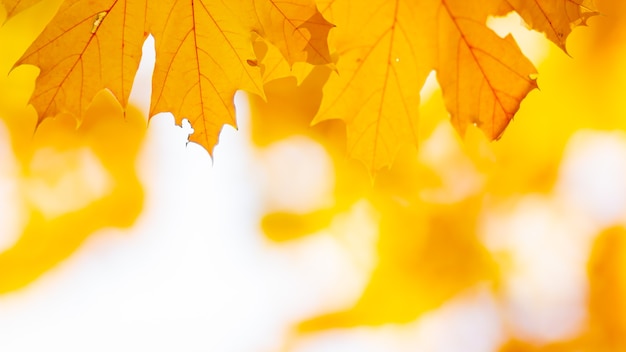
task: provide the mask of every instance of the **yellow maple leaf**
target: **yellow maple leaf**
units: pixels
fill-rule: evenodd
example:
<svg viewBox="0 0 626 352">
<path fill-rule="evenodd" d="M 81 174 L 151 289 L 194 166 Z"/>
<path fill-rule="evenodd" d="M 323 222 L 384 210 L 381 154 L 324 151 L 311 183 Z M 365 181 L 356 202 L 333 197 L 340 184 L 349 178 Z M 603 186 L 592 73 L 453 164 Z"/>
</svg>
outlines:
<svg viewBox="0 0 626 352">
<path fill-rule="evenodd" d="M 417 121 L 420 89 L 431 70 L 436 70 L 446 106 L 456 129 L 463 135 L 468 126 L 477 125 L 490 139 L 497 139 L 519 108 L 521 101 L 537 85 L 532 75 L 536 73 L 532 64 L 522 53 L 512 37 L 500 38 L 485 25 L 490 15 L 502 15 L 512 9 L 523 11 L 522 15 L 539 30 L 546 30 L 544 23 L 559 19 L 555 26 L 556 40 L 564 40 L 572 26 L 582 23 L 593 11 L 581 11 L 575 16 L 575 10 L 592 6 L 587 1 L 582 4 L 572 2 L 565 6 L 557 6 L 557 1 L 547 1 L 550 12 L 544 13 L 543 21 L 536 13 L 539 5 L 533 7 L 532 2 L 472 1 L 453 0 L 393 1 L 372 0 L 365 3 L 349 0 L 323 1 L 320 5 L 322 12 L 336 24 L 335 46 L 338 53 L 337 74 L 333 74 L 324 88 L 324 98 L 315 122 L 331 119 L 343 119 L 347 125 L 348 153 L 363 162 L 372 173 L 390 164 L 401 145 L 407 143 L 417 144 Z"/>
<path fill-rule="evenodd" d="M 240 22 L 232 19 L 234 15 L 224 2 L 209 2 L 205 5 L 200 2 L 192 2 L 191 7 L 188 2 L 167 1 L 148 3 L 156 5 L 151 12 L 154 23 L 149 27 L 155 38 L 156 60 L 153 77 L 153 89 L 150 113 L 151 117 L 160 112 L 172 112 L 179 124 L 184 117 L 189 120 L 195 131 L 189 138 L 211 151 L 224 124 L 236 125 L 233 96 L 237 89 L 244 89 L 252 93 L 261 94 L 261 76 L 258 68 L 251 65 L 246 61 L 255 58 L 250 39 L 251 33 L 246 31 Z"/>
<path fill-rule="evenodd" d="M 71 0 L 63 3 L 53 21 L 30 47 L 16 65 L 33 64 L 39 67 L 41 71 L 31 102 L 37 111 L 40 123 L 44 118 L 54 116 L 63 111 L 68 111 L 76 116 L 82 116 L 97 92 L 105 88 L 109 89 L 122 104 L 126 106 L 135 74 L 141 58 L 141 48 L 145 35 L 143 29 L 145 14 L 145 5 L 138 1 L 130 1 L 123 6 L 117 1 L 102 3 Z M 119 51 L 118 55 L 111 54 Z"/>
<path fill-rule="evenodd" d="M 278 47 L 288 62 L 306 61 L 315 64 L 330 62 L 326 38 L 332 26 L 321 16 L 312 0 L 278 2 L 271 0 L 249 0 L 229 3 L 196 0 L 188 2 L 169 1 L 149 2 L 145 0 L 105 1 L 66 0 L 50 23 L 17 64 L 32 64 L 40 67 L 41 73 L 31 102 L 39 113 L 39 121 L 65 110 L 81 117 L 96 92 L 106 88 L 110 90 L 124 107 L 127 103 L 130 91 L 141 56 L 142 44 L 149 33 L 155 37 L 156 56 L 150 116 L 163 112 L 172 112 L 179 123 L 185 118 L 190 120 L 196 132 L 190 138 L 212 151 L 223 124 L 236 125 L 233 96 L 239 88 L 262 96 L 262 80 L 253 49 L 253 34 L 257 33 Z M 38 1 L 8 1 L 4 2 L 10 16 Z"/>
</svg>

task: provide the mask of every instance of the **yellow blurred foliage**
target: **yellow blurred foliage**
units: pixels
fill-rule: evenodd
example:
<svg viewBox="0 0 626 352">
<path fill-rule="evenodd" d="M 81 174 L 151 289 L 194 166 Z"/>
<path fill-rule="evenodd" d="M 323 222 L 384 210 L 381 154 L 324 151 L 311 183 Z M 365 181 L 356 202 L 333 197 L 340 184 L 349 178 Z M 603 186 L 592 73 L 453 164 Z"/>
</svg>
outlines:
<svg viewBox="0 0 626 352">
<path fill-rule="evenodd" d="M 498 253 L 486 243 L 485 218 L 496 217 L 496 209 L 510 210 L 525 197 L 555 200 L 564 153 L 574 134 L 584 129 L 607 131 L 626 128 L 626 109 L 622 97 L 626 91 L 625 4 L 621 1 L 597 0 L 602 16 L 590 20 L 590 28 L 575 30 L 568 43 L 569 58 L 555 44 L 542 43 L 546 58 L 538 64 L 540 91 L 532 91 L 500 141 L 491 143 L 477 128 L 469 127 L 462 137 L 451 127 L 441 94 L 436 92 L 420 106 L 419 149 L 403 148 L 390 169 L 381 170 L 373 180 L 361 164 L 346 157 L 345 126 L 337 120 L 309 126 L 322 101 L 322 88 L 332 71 L 326 67 L 294 66 L 291 77 L 279 78 L 291 69 L 277 60 L 277 51 L 259 40 L 254 48 L 262 59 L 248 64 L 264 69 L 266 100 L 250 95 L 253 143 L 261 149 L 294 136 L 303 136 L 319 143 L 329 156 L 333 167 L 332 203 L 307 212 L 268 207 L 260 223 L 268 238 L 279 243 L 320 232 L 359 202 L 368 202 L 379 216 L 376 265 L 363 292 L 354 304 L 334 312 L 318 312 L 297 325 L 298 334 L 313 334 L 321 330 L 409 323 L 440 307 L 472 286 L 485 285 L 504 306 L 510 293 L 505 286 L 514 274 L 511 253 Z M 79 126 L 69 114 L 47 120 L 35 130 L 36 114 L 27 104 L 37 71 L 31 67 L 10 68 L 58 6 L 58 1 L 43 3 L 6 23 L 0 30 L 0 73 L 0 126 L 6 126 L 16 163 L 25 220 L 20 236 L 10 248 L 0 254 L 0 294 L 23 287 L 72 254 L 88 236 L 105 227 L 130 227 L 143 207 L 143 192 L 134 167 L 145 131 L 145 119 L 132 107 L 123 112 L 108 92 L 99 94 Z M 610 351 L 626 351 L 626 232 L 621 223 L 597 225 L 588 257 L 588 286 L 585 325 L 571 338 L 547 342 L 508 328 L 511 318 L 504 314 L 501 323 L 506 336 L 500 352 Z M 524 32 L 531 42 L 538 36 Z M 512 235 L 501 229 L 501 238 Z"/>
<path fill-rule="evenodd" d="M 445 182 L 445 171 L 420 160 L 421 156 L 409 149 L 403 150 L 393 167 L 378 174 L 374 184 L 361 165 L 345 158 L 344 129 L 335 120 L 311 127 L 309 123 L 321 100 L 320 88 L 329 72 L 326 68 L 316 68 L 299 86 L 293 78 L 278 79 L 265 85 L 267 102 L 251 95 L 253 141 L 261 147 L 293 135 L 302 135 L 322 143 L 332 159 L 335 170 L 334 204 L 331 208 L 316 210 L 306 214 L 294 214 L 285 209 L 279 209 L 266 215 L 262 220 L 263 227 L 270 238 L 283 241 L 314 233 L 328 226 L 333 217 L 347 211 L 360 200 L 365 199 L 370 202 L 381 216 L 377 256 L 378 264 L 365 291 L 356 306 L 344 312 L 322 316 L 303 323 L 300 328 L 306 331 L 365 324 L 376 325 L 393 322 L 402 323 L 412 321 L 424 312 L 436 308 L 464 288 L 481 281 L 496 279 L 496 268 L 490 255 L 480 242 L 475 231 L 482 200 L 469 194 L 459 201 L 451 202 L 448 195 L 440 189 Z M 452 136 L 452 147 L 447 165 L 454 168 L 470 160 L 459 151 L 463 144 Z M 446 130 L 453 136 L 454 130 Z"/>
<path fill-rule="evenodd" d="M 321 88 L 329 74 L 325 68 L 315 68 L 305 79 L 281 78 L 265 84 L 267 101 L 251 96 L 253 140 L 261 149 L 290 136 L 305 136 L 322 144 L 332 161 L 334 168 L 333 205 L 303 214 L 283 209 L 269 209 L 261 221 L 268 238 L 278 241 L 286 241 L 317 232 L 328 227 L 334 217 L 346 211 L 359 200 L 366 199 L 380 215 L 377 263 L 368 285 L 355 305 L 338 312 L 314 316 L 300 324 L 299 330 L 303 332 L 360 326 L 410 322 L 437 308 L 460 292 L 480 282 L 488 282 L 495 296 L 504 301 L 509 293 L 500 286 L 512 275 L 510 259 L 485 248 L 484 220 L 500 207 L 507 207 L 525 197 L 540 194 L 553 199 L 565 149 L 572 136 L 583 129 L 612 130 L 626 128 L 626 107 L 623 103 L 623 95 L 626 90 L 626 47 L 625 5 L 621 1 L 597 0 L 602 16 L 590 21 L 590 28 L 576 30 L 568 43 L 569 58 L 554 44 L 542 43 L 539 50 L 545 50 L 545 60 L 539 63 L 539 90 L 531 93 L 500 141 L 491 143 L 475 128 L 469 128 L 465 136 L 458 137 L 450 126 L 441 95 L 438 91 L 420 107 L 420 151 L 403 149 L 391 169 L 381 171 L 372 181 L 361 167 L 345 157 L 345 129 L 334 121 L 308 126 L 320 105 Z M 590 287 L 587 325 L 572 342 L 546 342 L 509 331 L 506 314 L 501 322 L 509 340 L 501 351 L 624 351 L 626 263 L 623 251 L 626 233 L 615 228 L 598 236 L 590 258 L 589 281 Z M 523 31 L 526 40 L 536 41 L 540 35 Z"/>
<path fill-rule="evenodd" d="M 579 336 L 569 341 L 554 342 L 547 345 L 541 345 L 515 340 L 510 341 L 502 347 L 501 352 L 541 352 L 592 351 L 626 351 L 626 292 L 626 230 L 622 227 L 614 227 L 606 230 L 598 236 L 589 260 L 588 271 L 590 286 L 588 301 L 588 324 Z"/>
</svg>

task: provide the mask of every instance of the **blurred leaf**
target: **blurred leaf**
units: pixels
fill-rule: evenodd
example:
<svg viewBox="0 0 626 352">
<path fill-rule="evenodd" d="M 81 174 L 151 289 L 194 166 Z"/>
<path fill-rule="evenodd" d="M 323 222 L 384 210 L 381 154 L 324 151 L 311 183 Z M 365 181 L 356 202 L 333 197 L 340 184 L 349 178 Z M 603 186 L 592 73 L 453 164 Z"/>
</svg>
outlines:
<svg viewBox="0 0 626 352">
<path fill-rule="evenodd" d="M 616 227 L 605 230 L 597 239 L 592 252 L 589 264 L 590 294 L 589 292 L 590 338 L 594 350 L 619 351 L 626 349 L 626 231 L 623 227 Z"/>
<path fill-rule="evenodd" d="M 309 235 L 324 229 L 329 226 L 335 214 L 333 210 L 323 209 L 304 214 L 298 214 L 290 212 L 280 211 L 267 214 L 262 220 L 262 228 L 269 238 L 275 241 L 283 241 Z"/>
<path fill-rule="evenodd" d="M 328 69 L 316 68 L 298 86 L 295 79 L 286 78 L 268 82 L 265 86 L 267 102 L 251 95 L 252 137 L 257 145 L 264 147 L 294 135 L 303 135 L 322 143 L 335 165 L 334 207 L 316 210 L 305 214 L 290 212 L 287 208 L 271 211 L 263 217 L 262 226 L 269 238 L 278 241 L 290 240 L 328 228 L 333 219 L 346 211 L 360 199 L 367 199 L 381 217 L 378 247 L 378 264 L 362 297 L 354 307 L 346 311 L 322 316 L 304 323 L 301 327 L 303 331 L 362 325 L 377 325 L 393 322 L 408 322 L 437 307 L 460 291 L 478 282 L 495 280 L 496 270 L 489 254 L 480 242 L 476 233 L 477 220 L 481 207 L 480 197 L 470 197 L 457 202 L 440 204 L 423 200 L 422 192 L 442 188 L 440 171 L 421 161 L 413 149 L 403 149 L 392 169 L 379 172 L 373 187 L 369 176 L 356 164 L 347 163 L 342 151 L 342 131 L 331 122 L 325 122 L 312 127 L 308 126 L 309 117 L 317 111 L 322 96 L 315 94 L 329 73 Z M 450 130 L 456 148 L 462 148 L 461 144 Z M 453 165 L 459 160 L 451 158 Z M 455 148 L 454 153 L 463 153 Z M 459 154 L 458 158 L 468 158 Z"/>
<path fill-rule="evenodd" d="M 293 135 L 305 135 L 323 144 L 335 166 L 335 217 L 359 199 L 366 198 L 380 215 L 378 263 L 368 284 L 355 306 L 336 312 L 323 312 L 304 321 L 299 329 L 310 331 L 366 325 L 376 325 L 414 321 L 424 313 L 435 309 L 463 290 L 477 283 L 486 281 L 498 285 L 508 273 L 495 263 L 490 252 L 483 245 L 479 225 L 494 205 L 505 204 L 522 196 L 539 192 L 551 194 L 558 179 L 563 151 L 571 137 L 582 128 L 608 129 L 625 127 L 622 113 L 625 109 L 619 97 L 624 82 L 620 59 L 626 52 L 617 40 L 601 50 L 602 54 L 589 50 L 595 43 L 597 33 L 608 31 L 617 39 L 624 30 L 618 19 L 613 19 L 611 27 L 580 32 L 578 40 L 571 43 L 568 51 L 577 58 L 566 57 L 558 47 L 547 47 L 547 59 L 540 63 L 542 91 L 535 91 L 529 95 L 505 138 L 493 144 L 474 126 L 468 126 L 462 141 L 446 128 L 445 96 L 437 91 L 419 108 L 428 118 L 419 120 L 419 152 L 401 148 L 392 168 L 378 172 L 372 189 L 354 165 L 347 166 L 341 151 L 340 131 L 325 121 L 308 130 L 306 123 L 322 104 L 314 86 L 323 86 L 325 78 L 316 69 L 298 85 L 296 79 L 280 79 L 265 84 L 267 102 L 252 97 L 253 139 L 261 148 Z M 270 238 L 282 241 L 318 231 L 328 226 L 331 209 L 320 209 L 307 214 L 290 213 L 287 209 L 271 209 L 263 222 Z M 513 339 L 502 349 L 511 351 L 570 351 L 580 347 L 584 350 L 612 350 L 604 347 L 590 348 L 586 337 L 537 346 L 531 341 L 517 341 Z M 459 198 L 436 202 L 430 195 L 434 192 L 447 192 L 473 178 L 478 177 L 478 182 Z M 580 23 L 592 13 L 582 11 L 571 24 Z M 341 52 L 337 68 L 341 74 Z M 335 72 L 328 71 L 332 80 Z M 610 4 L 613 9 L 622 5 Z M 601 10 L 610 5 L 601 4 Z M 340 26 L 342 22 L 331 17 Z"/>
<path fill-rule="evenodd" d="M 22 169 L 21 182 L 24 186 L 23 195 L 28 203 L 27 223 L 17 242 L 7 250 L 0 254 L 0 294 L 18 289 L 30 283 L 68 257 L 91 235 L 98 230 L 110 227 L 128 227 L 132 225 L 143 207 L 143 190 L 135 170 L 135 165 L 145 130 L 144 118 L 137 110 L 131 107 L 123 114 L 110 97 L 99 97 L 87 112 L 82 124 L 77 128 L 74 118 L 65 114 L 41 124 L 29 147 L 30 152 L 18 154 Z M 80 155 L 92 155 L 103 170 L 92 169 Z M 11 137 L 19 139 L 19 130 Z M 56 189 L 65 189 L 67 193 L 59 193 Z"/>
<path fill-rule="evenodd" d="M 494 279 L 496 271 L 489 254 L 475 235 L 476 215 L 480 209 L 476 198 L 453 205 L 415 204 L 409 207 L 391 203 L 381 209 L 377 203 L 382 219 L 380 228 L 378 248 L 378 264 L 363 294 L 355 306 L 346 311 L 322 316 L 303 323 L 300 327 L 303 331 L 367 325 L 381 325 L 389 323 L 405 323 L 413 321 L 424 313 L 437 308 L 462 290 L 476 283 Z"/>
<path fill-rule="evenodd" d="M 590 283 L 588 306 L 589 319 L 586 327 L 579 336 L 569 341 L 556 342 L 545 345 L 515 340 L 510 341 L 501 348 L 499 352 L 558 352 L 581 351 L 587 352 L 598 351 L 621 351 L 626 350 L 626 302 L 624 298 L 626 294 L 626 230 L 622 227 L 613 227 L 602 232 L 595 241 L 588 267 L 588 272 Z"/>
</svg>

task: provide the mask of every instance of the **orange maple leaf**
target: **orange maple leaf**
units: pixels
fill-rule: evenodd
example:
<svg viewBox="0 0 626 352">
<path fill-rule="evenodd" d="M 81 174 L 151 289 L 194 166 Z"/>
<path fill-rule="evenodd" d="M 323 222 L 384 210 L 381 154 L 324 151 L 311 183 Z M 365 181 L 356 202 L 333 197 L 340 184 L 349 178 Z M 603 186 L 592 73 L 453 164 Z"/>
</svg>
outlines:
<svg viewBox="0 0 626 352">
<path fill-rule="evenodd" d="M 589 0 L 509 1 L 494 0 L 482 1 L 453 0 L 395 1 L 373 0 L 366 1 L 342 0 L 326 0 L 319 2 L 322 13 L 337 25 L 335 46 L 338 53 L 337 74 L 332 75 L 324 89 L 324 99 L 314 123 L 330 119 L 342 119 L 347 123 L 348 153 L 363 162 L 371 172 L 390 166 L 395 155 L 403 143 L 417 144 L 418 138 L 417 123 L 420 89 L 431 71 L 435 69 L 453 125 L 463 135 L 468 125 L 476 125 L 492 139 L 498 138 L 519 108 L 521 100 L 537 85 L 531 75 L 537 73 L 532 64 L 522 53 L 512 37 L 500 38 L 486 26 L 488 16 L 503 15 L 514 9 L 534 28 L 546 32 L 549 38 L 562 47 L 566 36 L 574 26 L 584 23 L 587 18 L 595 13 Z"/>
<path fill-rule="evenodd" d="M 332 26 L 321 16 L 312 0 L 281 2 L 270 0 L 248 0 L 229 3 L 197 0 L 185 2 L 173 1 L 122 0 L 92 1 L 65 0 L 54 18 L 17 64 L 34 64 L 42 69 L 31 101 L 39 114 L 39 121 L 66 110 L 81 117 L 97 91 L 108 88 L 125 107 L 141 56 L 142 44 L 149 33 L 155 37 L 156 56 L 150 117 L 161 112 L 172 112 L 179 123 L 185 118 L 189 119 L 195 131 L 191 138 L 212 152 L 223 124 L 236 125 L 233 98 L 234 93 L 239 89 L 262 95 L 262 80 L 253 49 L 253 34 L 257 33 L 276 46 L 288 62 L 306 61 L 314 64 L 331 63 L 326 38 Z M 5 6 L 11 16 L 38 1 L 5 0 Z"/>
</svg>

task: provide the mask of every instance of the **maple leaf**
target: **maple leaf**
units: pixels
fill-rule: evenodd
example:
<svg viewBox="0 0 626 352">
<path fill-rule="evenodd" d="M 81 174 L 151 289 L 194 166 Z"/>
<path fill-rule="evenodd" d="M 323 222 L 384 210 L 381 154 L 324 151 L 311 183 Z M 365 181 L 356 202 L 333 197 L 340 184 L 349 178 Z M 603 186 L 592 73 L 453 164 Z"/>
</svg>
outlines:
<svg viewBox="0 0 626 352">
<path fill-rule="evenodd" d="M 17 64 L 32 64 L 40 67 L 41 71 L 31 102 L 39 114 L 39 121 L 66 110 L 81 117 L 97 91 L 107 88 L 125 107 L 141 56 L 141 46 L 149 33 L 155 37 L 156 59 L 150 113 L 150 117 L 161 112 L 172 112 L 179 123 L 185 118 L 189 119 L 195 131 L 190 140 L 200 143 L 211 153 L 223 124 L 236 125 L 233 96 L 239 88 L 262 96 L 262 80 L 253 49 L 253 34 L 257 33 L 276 46 L 290 63 L 301 61 L 317 64 L 330 62 L 326 38 L 333 25 L 324 20 L 312 0 L 281 2 L 270 0 L 249 0 L 229 3 L 197 0 L 183 2 L 172 0 L 163 1 L 131 0 L 88 1 L 65 0 L 58 13 Z M 39 1 L 7 0 L 4 2 L 10 16 Z"/>
<path fill-rule="evenodd" d="M 38 66 L 41 71 L 31 102 L 39 114 L 39 123 L 46 117 L 53 116 L 63 111 L 68 111 L 77 116 L 82 116 L 97 92 L 105 88 L 109 89 L 122 104 L 126 106 L 134 78 L 141 56 L 141 48 L 145 35 L 143 29 L 145 18 L 145 6 L 139 1 L 120 2 L 116 1 L 100 2 L 71 0 L 63 3 L 53 21 L 30 47 L 17 64 L 33 64 Z M 119 55 L 112 54 L 118 51 Z"/>
<path fill-rule="evenodd" d="M 262 94 L 260 86 L 261 76 L 257 68 L 248 64 L 247 60 L 255 57 L 250 43 L 250 36 L 237 21 L 220 21 L 218 17 L 225 17 L 229 10 L 223 2 L 211 2 L 209 8 L 200 2 L 189 3 L 170 1 L 166 4 L 158 3 L 159 7 L 154 9 L 155 23 L 151 28 L 155 38 L 156 60 L 153 77 L 153 90 L 150 116 L 163 112 L 172 112 L 179 124 L 184 117 L 189 120 L 195 131 L 189 139 L 200 143 L 210 151 L 215 144 L 223 124 L 235 125 L 235 114 L 233 96 L 236 90 L 241 88 L 253 93 Z"/>
<path fill-rule="evenodd" d="M 372 173 L 390 164 L 402 144 L 411 143 L 416 145 L 418 138 L 417 123 L 420 89 L 429 73 L 435 69 L 453 125 L 463 135 L 468 125 L 476 125 L 492 139 L 498 138 L 519 108 L 521 101 L 537 85 L 532 77 L 536 72 L 532 64 L 522 53 L 512 37 L 500 38 L 485 25 L 490 15 L 502 15 L 511 10 L 517 10 L 535 29 L 548 32 L 548 37 L 561 46 L 573 26 L 581 24 L 594 13 L 590 1 L 502 1 L 498 0 L 480 1 L 445 0 L 397 1 L 371 0 L 366 2 L 350 0 L 320 1 L 321 12 L 337 25 L 335 45 L 338 53 L 337 73 L 330 78 L 324 89 L 324 99 L 314 123 L 330 119 L 343 119 L 347 126 L 348 153 L 363 162 Z"/>
</svg>

